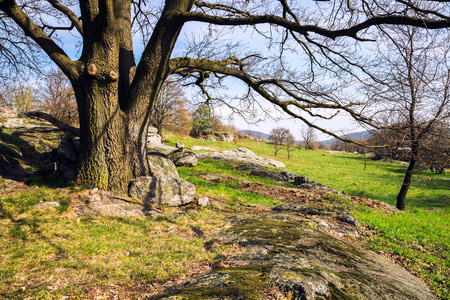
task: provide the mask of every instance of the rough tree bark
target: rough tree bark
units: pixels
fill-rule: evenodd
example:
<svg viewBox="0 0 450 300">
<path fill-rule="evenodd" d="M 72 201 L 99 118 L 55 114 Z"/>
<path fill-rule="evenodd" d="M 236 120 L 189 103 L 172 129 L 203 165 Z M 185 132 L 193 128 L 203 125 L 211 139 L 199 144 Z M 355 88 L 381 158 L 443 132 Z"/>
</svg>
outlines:
<svg viewBox="0 0 450 300">
<path fill-rule="evenodd" d="M 147 130 L 150 111 L 163 82 L 169 74 L 168 64 L 171 53 L 183 23 L 172 22 L 170 15 L 174 10 L 189 10 L 193 1 L 185 0 L 168 1 L 159 21 L 155 27 L 153 35 L 144 52 L 147 61 L 135 70 L 132 48 L 130 1 L 105 1 L 105 7 L 99 5 L 99 9 L 102 13 L 91 19 L 87 18 L 96 15 L 91 12 L 83 13 L 83 27 L 85 44 L 81 59 L 84 63 L 85 71 L 79 79 L 72 82 L 76 94 L 79 107 L 81 133 L 79 179 L 84 186 L 96 187 L 126 192 L 129 180 L 137 176 L 150 175 L 146 146 Z M 82 9 L 88 10 L 94 7 L 87 3 Z M 132 81 L 134 71 L 140 80 Z M 103 16 L 104 20 L 97 18 Z"/>
</svg>

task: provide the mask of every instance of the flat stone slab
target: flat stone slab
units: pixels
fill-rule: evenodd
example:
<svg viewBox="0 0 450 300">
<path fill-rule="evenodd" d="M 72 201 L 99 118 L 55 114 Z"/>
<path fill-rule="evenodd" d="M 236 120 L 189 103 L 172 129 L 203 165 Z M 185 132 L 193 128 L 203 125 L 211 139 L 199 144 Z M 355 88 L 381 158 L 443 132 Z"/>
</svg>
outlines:
<svg viewBox="0 0 450 300">
<path fill-rule="evenodd" d="M 227 150 L 223 151 L 219 153 L 220 152 L 199 153 L 197 154 L 199 159 L 213 159 L 220 160 L 228 162 L 235 162 L 239 161 L 246 162 L 254 162 L 279 168 L 284 168 L 285 164 L 281 162 L 275 160 L 262 157 L 257 155 L 248 149 L 246 148 L 237 148 L 239 149 Z"/>
</svg>

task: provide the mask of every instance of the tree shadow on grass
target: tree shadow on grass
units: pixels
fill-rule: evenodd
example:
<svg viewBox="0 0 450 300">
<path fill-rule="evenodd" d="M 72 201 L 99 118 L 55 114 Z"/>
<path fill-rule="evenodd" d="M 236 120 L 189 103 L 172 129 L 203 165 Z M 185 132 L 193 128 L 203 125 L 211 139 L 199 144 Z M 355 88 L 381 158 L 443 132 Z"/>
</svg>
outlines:
<svg viewBox="0 0 450 300">
<path fill-rule="evenodd" d="M 10 133 L 6 132 L 4 129 L 0 128 L 0 176 L 7 179 L 39 186 L 58 187 L 64 186 L 65 184 L 60 175 L 52 170 L 45 169 L 46 166 L 57 161 L 57 157 L 55 153 L 56 148 L 45 139 L 51 136 L 59 137 L 63 135 L 62 131 L 49 127 L 41 127 L 29 129 L 25 128 L 16 130 Z"/>
</svg>

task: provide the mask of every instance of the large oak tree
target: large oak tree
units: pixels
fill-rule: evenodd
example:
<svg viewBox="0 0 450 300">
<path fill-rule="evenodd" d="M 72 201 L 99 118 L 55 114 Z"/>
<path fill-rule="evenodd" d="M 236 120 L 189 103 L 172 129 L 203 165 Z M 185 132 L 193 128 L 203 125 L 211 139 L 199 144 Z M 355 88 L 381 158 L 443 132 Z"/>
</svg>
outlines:
<svg viewBox="0 0 450 300">
<path fill-rule="evenodd" d="M 443 14 L 447 11 L 425 11 L 404 0 L 379 5 L 365 1 L 333 1 L 318 5 L 312 2 L 303 7 L 296 1 L 221 1 L 165 0 L 158 9 L 143 0 L 94 0 L 64 1 L 52 0 L 31 2 L 10 0 L 0 0 L 0 34 L 8 42 L 7 47 L 0 47 L 0 57 L 7 57 L 17 66 L 22 66 L 14 52 L 25 54 L 25 49 L 14 39 L 23 36 L 45 52 L 69 79 L 74 90 L 78 106 L 81 138 L 78 179 L 85 186 L 126 192 L 129 180 L 135 177 L 150 174 L 146 150 L 147 128 L 150 112 L 164 81 L 173 73 L 190 79 L 208 95 L 206 81 L 214 79 L 219 82 L 226 76 L 236 78 L 248 85 L 250 99 L 256 94 L 281 108 L 288 115 L 301 119 L 313 127 L 317 127 L 306 120 L 305 115 L 318 116 L 317 108 L 345 111 L 360 122 L 368 122 L 353 108 L 359 104 L 336 96 L 327 89 L 319 87 L 316 79 L 318 67 L 334 75 L 337 82 L 342 73 L 365 72 L 349 60 L 344 47 L 333 48 L 332 43 L 341 41 L 341 37 L 348 37 L 356 41 L 364 41 L 366 29 L 376 24 L 406 24 L 429 28 L 449 27 L 449 17 Z M 201 50 L 209 47 L 195 42 L 184 55 L 175 58 L 173 51 L 182 29 L 189 22 L 208 23 L 211 34 L 218 28 L 235 28 L 254 30 L 254 34 L 276 44 L 280 54 L 278 58 L 264 59 L 264 53 L 250 53 L 230 43 L 230 34 L 209 35 L 212 43 L 228 43 L 227 51 L 215 53 Z M 54 34 L 65 29 L 80 37 L 81 53 L 77 60 L 72 60 Z M 302 50 L 309 58 L 309 65 L 299 72 L 287 67 L 284 54 L 289 52 L 296 56 L 294 48 Z M 134 57 L 133 35 L 138 27 L 145 46 L 138 62 Z M 322 117 L 333 117 L 332 113 Z M 392 9 L 386 12 L 379 9 Z"/>
</svg>

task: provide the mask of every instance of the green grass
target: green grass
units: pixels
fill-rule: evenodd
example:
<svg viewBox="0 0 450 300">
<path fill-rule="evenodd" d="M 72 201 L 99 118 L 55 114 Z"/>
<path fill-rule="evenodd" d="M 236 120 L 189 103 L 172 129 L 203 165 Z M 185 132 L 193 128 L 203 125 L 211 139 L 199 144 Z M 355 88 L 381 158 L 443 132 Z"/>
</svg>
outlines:
<svg viewBox="0 0 450 300">
<path fill-rule="evenodd" d="M 367 247 L 378 251 L 382 251 L 397 256 L 400 263 L 423 279 L 440 299 L 450 299 L 450 183 L 450 174 L 437 174 L 424 170 L 416 170 L 406 200 L 407 211 L 394 214 L 387 214 L 367 208 L 360 208 L 354 212 L 357 217 L 363 225 L 376 230 L 377 234 L 367 234 Z M 291 153 L 291 159 L 287 160 L 287 153 L 282 151 L 277 157 L 273 156 L 273 148 L 269 143 L 247 140 L 234 143 L 226 143 L 196 140 L 186 137 L 181 140 L 189 147 L 195 145 L 210 147 L 220 151 L 240 147 L 247 147 L 258 155 L 279 160 L 287 165 L 286 169 L 351 195 L 376 199 L 395 205 L 397 194 L 401 186 L 407 166 L 396 163 L 391 163 L 373 160 L 369 158 L 365 160 L 363 155 L 359 155 L 343 153 L 330 153 L 324 150 L 297 150 Z M 212 186 L 205 187 L 204 192 L 215 188 Z M 246 176 L 233 171 L 236 176 Z M 211 167 L 213 172 L 219 172 Z M 178 139 L 172 136 L 173 141 Z M 231 171 L 226 169 L 224 173 Z"/>
<path fill-rule="evenodd" d="M 401 186 L 407 166 L 396 163 L 383 162 L 367 158 L 366 163 L 363 155 L 343 153 L 329 153 L 325 150 L 296 150 L 291 153 L 291 159 L 287 159 L 287 154 L 284 149 L 275 157 L 273 147 L 269 142 L 259 142 L 248 139 L 240 140 L 236 143 L 215 142 L 172 135 L 168 135 L 169 145 L 179 141 L 183 142 L 188 148 L 194 145 L 208 147 L 220 151 L 242 147 L 246 147 L 257 154 L 269 158 L 275 159 L 285 163 L 288 170 L 351 195 L 366 197 L 383 201 L 395 205 L 397 195 Z M 413 177 L 406 201 L 407 209 L 422 208 L 445 208 L 450 206 L 450 181 L 442 178 L 450 178 L 450 174 L 437 174 L 424 170 L 417 170 Z"/>
<path fill-rule="evenodd" d="M 124 287 L 138 283 L 148 285 L 183 278 L 191 268 L 201 270 L 203 265 L 222 259 L 230 249 L 229 245 L 214 245 L 214 241 L 207 237 L 209 232 L 225 225 L 220 216 L 209 213 L 183 212 L 173 215 L 167 215 L 157 218 L 145 217 L 137 218 L 77 217 L 69 210 L 66 196 L 46 188 L 33 188 L 28 191 L 0 198 L 0 236 L 1 240 L 0 271 L 0 298 L 16 299 L 31 298 L 58 298 L 65 296 L 72 298 L 85 298 L 90 289 L 108 289 L 108 285 L 119 284 Z M 33 208 L 39 201 L 58 201 L 62 205 L 58 208 L 41 211 Z M 132 299 L 138 295 L 128 294 Z"/>
<path fill-rule="evenodd" d="M 240 207 L 235 205 L 242 203 L 252 204 L 275 205 L 280 204 L 280 202 L 254 193 L 242 191 L 239 183 L 234 180 L 225 180 L 220 182 L 220 184 L 214 183 L 201 178 L 201 175 L 206 174 L 218 174 L 231 176 L 249 181 L 265 183 L 263 184 L 280 185 L 273 180 L 265 179 L 266 180 L 249 175 L 247 171 L 238 170 L 231 164 L 207 159 L 209 160 L 199 161 L 198 165 L 194 168 L 188 167 L 184 167 L 178 168 L 180 176 L 192 183 L 196 185 L 196 192 L 198 196 L 206 195 L 214 197 L 226 199 L 228 209 L 236 210 Z"/>
<path fill-rule="evenodd" d="M 234 246 L 217 243 L 207 234 L 224 227 L 223 214 L 208 209 L 194 210 L 185 209 L 176 214 L 166 214 L 158 218 L 143 217 L 137 218 L 77 217 L 69 205 L 68 198 L 71 193 L 78 193 L 81 189 L 74 186 L 62 192 L 54 189 L 33 187 L 22 193 L 0 197 L 0 298 L 18 299 L 29 298 L 83 298 L 93 294 L 96 290 L 109 291 L 111 285 L 124 287 L 124 297 L 135 298 L 142 293 L 141 284 L 149 291 L 151 284 L 159 284 L 169 281 L 183 280 L 193 270 L 205 271 L 202 266 L 219 263 Z M 406 201 L 407 211 L 393 214 L 384 214 L 376 210 L 361 207 L 353 211 L 363 226 L 376 229 L 366 233 L 367 247 L 396 255 L 404 266 L 421 276 L 441 299 L 450 299 L 449 273 L 450 249 L 450 181 L 441 179 L 450 175 L 436 175 L 426 171 L 421 171 L 413 176 L 413 182 Z M 337 153 L 333 155 L 322 150 L 312 151 L 293 151 L 290 161 L 283 151 L 275 158 L 271 144 L 249 140 L 242 140 L 235 143 L 224 143 L 173 136 L 168 137 L 172 145 L 176 142 L 183 142 L 188 148 L 195 145 L 213 148 L 219 151 L 245 146 L 257 154 L 284 162 L 289 170 L 351 195 L 364 196 L 394 204 L 406 167 L 401 165 L 369 160 L 364 170 L 364 158 L 359 155 Z M 257 204 L 271 205 L 280 204 L 277 200 L 243 191 L 241 185 L 236 181 L 225 178 L 218 183 L 205 180 L 202 176 L 208 173 L 215 173 L 270 185 L 279 183 L 250 176 L 247 171 L 238 170 L 231 164 L 207 160 L 194 167 L 179 167 L 179 175 L 196 185 L 197 195 L 214 197 L 222 200 L 227 211 L 236 212 L 240 210 L 239 204 Z M 41 201 L 56 201 L 60 203 L 59 208 L 43 211 L 34 210 L 33 206 Z M 11 136 L 1 135 L 11 143 L 18 143 Z"/>
<path fill-rule="evenodd" d="M 375 234 L 367 233 L 366 236 L 368 242 L 367 246 L 372 249 L 395 254 L 400 258 L 402 264 L 410 270 L 421 277 L 440 298 L 445 299 L 450 299 L 450 217 L 449 210 L 431 210 L 418 209 L 414 211 L 402 212 L 394 214 L 387 214 L 376 211 L 356 211 L 354 213 L 361 223 L 372 228 L 375 228 L 380 232 Z"/>
</svg>

